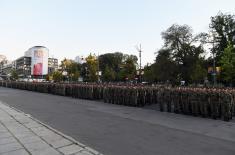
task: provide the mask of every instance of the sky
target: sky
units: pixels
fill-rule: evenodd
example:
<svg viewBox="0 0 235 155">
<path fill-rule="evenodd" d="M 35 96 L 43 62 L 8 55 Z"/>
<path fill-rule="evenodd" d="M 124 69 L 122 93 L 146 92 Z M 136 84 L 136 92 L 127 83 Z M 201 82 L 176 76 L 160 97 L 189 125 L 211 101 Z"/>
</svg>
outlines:
<svg viewBox="0 0 235 155">
<path fill-rule="evenodd" d="M 13 60 L 23 55 L 26 50 L 33 46 L 46 46 L 50 51 L 50 56 L 61 60 L 65 58 L 73 59 L 77 56 L 86 56 L 92 53 L 99 54 L 118 52 L 122 52 L 128 54 L 133 54 L 139 56 L 135 46 L 141 44 L 143 52 L 142 59 L 143 64 L 153 63 L 156 55 L 154 53 L 163 46 L 163 41 L 160 34 L 173 24 L 186 24 L 192 27 L 195 33 L 204 32 L 208 32 L 209 25 L 211 16 L 215 16 L 220 11 L 227 13 L 235 14 L 235 0 L 143 0 L 0 0 L 0 54 L 6 55 L 8 59 Z"/>
</svg>

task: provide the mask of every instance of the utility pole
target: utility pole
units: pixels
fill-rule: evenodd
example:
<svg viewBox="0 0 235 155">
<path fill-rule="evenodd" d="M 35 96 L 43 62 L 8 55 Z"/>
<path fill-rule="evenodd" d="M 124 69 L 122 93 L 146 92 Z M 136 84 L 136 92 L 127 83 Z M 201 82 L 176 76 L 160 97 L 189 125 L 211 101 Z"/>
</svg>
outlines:
<svg viewBox="0 0 235 155">
<path fill-rule="evenodd" d="M 139 53 L 139 80 L 141 84 L 142 81 L 142 68 L 141 64 L 142 52 L 142 48 L 141 43 L 139 47 L 136 47 L 136 48 Z"/>
</svg>

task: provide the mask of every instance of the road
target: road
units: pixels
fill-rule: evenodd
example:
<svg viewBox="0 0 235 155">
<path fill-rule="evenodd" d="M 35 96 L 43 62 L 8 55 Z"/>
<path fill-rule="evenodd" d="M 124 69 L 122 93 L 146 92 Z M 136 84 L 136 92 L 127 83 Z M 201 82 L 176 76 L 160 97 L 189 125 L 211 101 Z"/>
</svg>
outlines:
<svg viewBox="0 0 235 155">
<path fill-rule="evenodd" d="M 148 108 L 139 108 L 108 104 L 101 102 L 76 99 L 68 97 L 58 96 L 27 91 L 5 88 L 0 87 L 0 101 L 4 102 L 22 111 L 31 115 L 41 121 L 87 145 L 106 155 L 193 155 L 235 155 L 235 122 L 224 122 L 220 120 L 214 120 L 196 117 L 187 116 L 161 112 Z"/>
</svg>

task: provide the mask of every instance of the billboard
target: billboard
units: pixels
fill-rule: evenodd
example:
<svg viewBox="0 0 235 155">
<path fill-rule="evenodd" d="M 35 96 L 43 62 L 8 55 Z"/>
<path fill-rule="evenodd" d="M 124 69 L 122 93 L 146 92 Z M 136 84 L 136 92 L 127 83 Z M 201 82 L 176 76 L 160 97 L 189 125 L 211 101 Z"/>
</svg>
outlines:
<svg viewBox="0 0 235 155">
<path fill-rule="evenodd" d="M 208 73 L 211 74 L 214 72 L 214 68 L 212 67 L 208 67 Z M 221 72 L 221 67 L 216 67 L 215 70 L 217 74 L 220 74 Z"/>
<path fill-rule="evenodd" d="M 37 76 L 43 75 L 47 75 L 48 73 L 48 56 L 49 52 L 47 48 L 43 47 L 34 47 L 30 49 L 31 51 L 31 74 Z"/>
</svg>

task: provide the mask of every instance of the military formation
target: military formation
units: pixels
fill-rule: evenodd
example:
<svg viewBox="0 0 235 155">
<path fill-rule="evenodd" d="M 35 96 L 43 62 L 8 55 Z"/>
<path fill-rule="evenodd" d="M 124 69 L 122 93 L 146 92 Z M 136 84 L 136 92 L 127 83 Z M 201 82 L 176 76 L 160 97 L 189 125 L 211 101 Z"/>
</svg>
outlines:
<svg viewBox="0 0 235 155">
<path fill-rule="evenodd" d="M 179 114 L 191 115 L 209 118 L 217 119 L 221 119 L 225 121 L 230 121 L 234 115 L 235 117 L 235 89 L 225 88 L 203 88 L 181 87 L 155 86 L 132 85 L 116 84 L 105 84 L 85 83 L 75 84 L 41 83 L 31 83 L 21 82 L 1 81 L 0 86 L 39 92 L 44 93 L 48 93 L 57 95 L 68 96 L 75 98 L 93 100 L 102 100 L 106 103 L 130 106 L 138 107 L 142 107 L 148 105 L 154 104 L 158 104 L 159 110 L 163 112 L 173 112 Z"/>
</svg>

